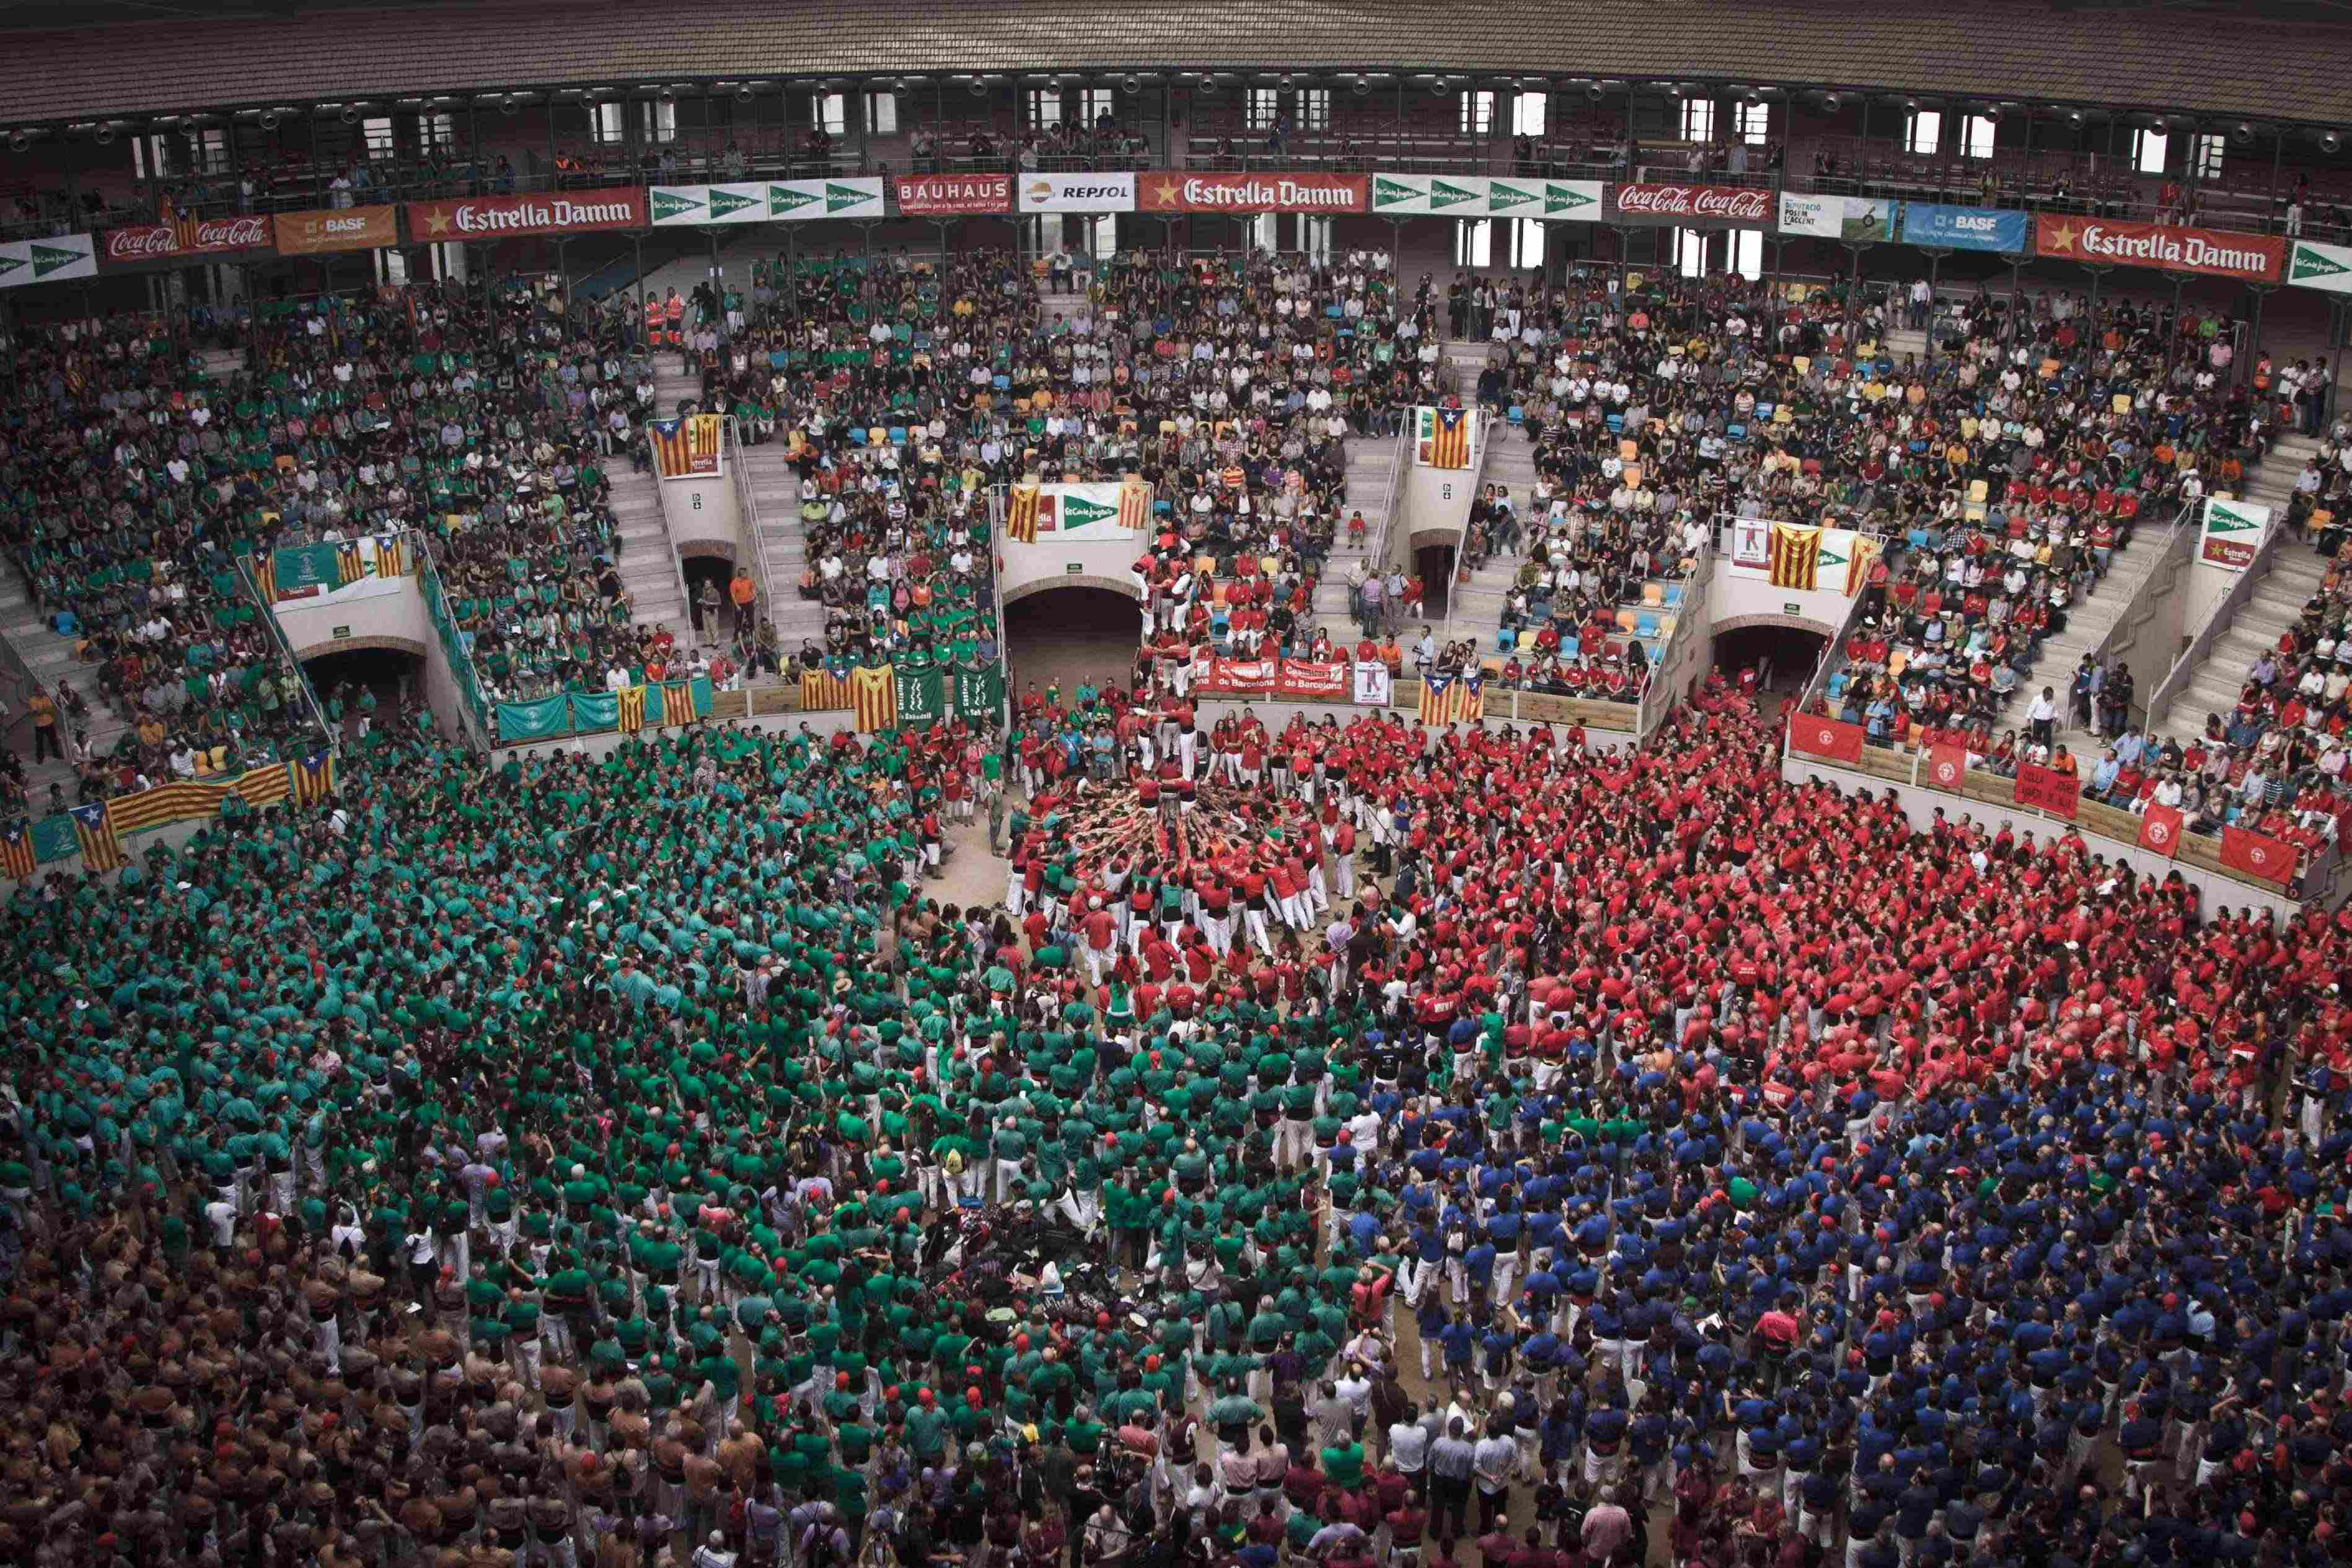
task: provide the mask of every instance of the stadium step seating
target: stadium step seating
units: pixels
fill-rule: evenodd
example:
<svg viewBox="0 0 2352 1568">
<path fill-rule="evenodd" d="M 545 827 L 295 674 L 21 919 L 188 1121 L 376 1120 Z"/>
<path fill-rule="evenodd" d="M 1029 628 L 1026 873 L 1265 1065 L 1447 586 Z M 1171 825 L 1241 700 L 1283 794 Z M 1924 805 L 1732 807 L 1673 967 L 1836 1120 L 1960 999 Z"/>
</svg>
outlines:
<svg viewBox="0 0 2352 1568">
<path fill-rule="evenodd" d="M 75 655 L 73 639 L 56 634 L 30 597 L 23 578 L 12 568 L 0 569 L 0 629 L 36 680 L 51 691 L 63 679 L 89 702 L 89 717 L 85 726 L 93 752 L 103 756 L 131 726 L 100 697 L 95 667 L 84 665 Z M 69 805 L 74 797 L 74 770 L 66 763 L 51 758 L 32 765 L 30 724 L 10 731 L 7 740 L 25 748 L 28 803 L 35 816 L 46 814 L 50 783 L 60 784 Z M 60 714 L 58 732 L 61 741 L 70 739 L 72 726 Z M 21 703 L 12 704 L 16 714 L 25 711 Z"/>
<path fill-rule="evenodd" d="M 618 538 L 617 565 L 622 583 L 631 597 L 633 625 L 665 625 L 683 641 L 688 637 L 690 621 L 658 492 L 658 481 L 647 473 L 616 463 L 608 468 L 611 507 Z"/>
</svg>

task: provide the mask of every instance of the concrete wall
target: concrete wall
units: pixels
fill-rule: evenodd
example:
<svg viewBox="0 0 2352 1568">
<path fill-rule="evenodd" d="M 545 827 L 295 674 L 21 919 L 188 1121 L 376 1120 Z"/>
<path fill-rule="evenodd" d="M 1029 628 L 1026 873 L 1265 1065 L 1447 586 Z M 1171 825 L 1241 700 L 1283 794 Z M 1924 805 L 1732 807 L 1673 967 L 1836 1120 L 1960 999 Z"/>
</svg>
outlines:
<svg viewBox="0 0 2352 1568">
<path fill-rule="evenodd" d="M 1745 625 L 1786 625 L 1835 638 L 1854 602 L 1837 589 L 1800 590 L 1775 586 L 1768 581 L 1734 573 L 1728 555 L 1717 552 L 1706 612 L 1717 628 L 1731 621 Z"/>
<path fill-rule="evenodd" d="M 679 556 L 716 556 L 733 563 L 749 563 L 755 559 L 757 546 L 745 536 L 742 510 L 732 475 L 707 478 L 657 479 L 656 483 L 670 542 Z"/>
<path fill-rule="evenodd" d="M 425 645 L 436 641 L 415 576 L 387 579 L 367 578 L 323 596 L 283 602 L 276 606 L 277 619 L 297 658 L 303 660 L 355 648 L 381 647 L 422 654 Z"/>
</svg>

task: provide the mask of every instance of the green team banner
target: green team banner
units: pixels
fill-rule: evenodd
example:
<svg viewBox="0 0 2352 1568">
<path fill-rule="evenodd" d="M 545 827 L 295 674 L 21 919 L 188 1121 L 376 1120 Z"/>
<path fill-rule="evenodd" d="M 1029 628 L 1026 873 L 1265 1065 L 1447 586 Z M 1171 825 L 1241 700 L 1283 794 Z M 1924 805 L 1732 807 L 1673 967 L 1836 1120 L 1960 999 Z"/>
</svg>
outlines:
<svg viewBox="0 0 2352 1568">
<path fill-rule="evenodd" d="M 561 695 L 531 702 L 501 701 L 496 704 L 498 737 L 500 744 L 520 744 L 555 738 L 571 732 L 570 701 Z"/>
<path fill-rule="evenodd" d="M 653 226 L 730 225 L 833 218 L 879 218 L 887 216 L 883 180 L 878 177 L 837 178 L 655 186 L 648 189 L 648 212 Z"/>
<path fill-rule="evenodd" d="M 952 703 L 955 715 L 971 722 L 992 722 L 1001 716 L 1005 691 L 1004 672 L 1000 666 L 956 667 L 952 672 Z"/>
<path fill-rule="evenodd" d="M 278 601 L 331 592 L 344 585 L 341 545 L 325 542 L 278 549 L 271 556 L 271 585 Z"/>
<path fill-rule="evenodd" d="M 497 744 L 512 746 L 621 729 L 623 693 L 608 692 L 562 694 L 528 702 L 499 702 L 495 705 Z M 632 688 L 627 698 L 634 705 L 629 729 L 673 726 L 707 718 L 713 705 L 714 689 L 708 676 Z"/>
<path fill-rule="evenodd" d="M 901 725 L 928 725 L 945 715 L 946 674 L 937 667 L 921 668 L 897 666 L 893 671 L 897 705 L 897 721 Z"/>
<path fill-rule="evenodd" d="M 1597 222 L 1603 214 L 1604 184 L 1595 181 L 1474 175 L 1428 176 L 1374 174 L 1370 188 L 1370 212 L 1384 216 L 1443 216 L 1469 218 L 1510 217 L 1560 221 Z"/>
</svg>

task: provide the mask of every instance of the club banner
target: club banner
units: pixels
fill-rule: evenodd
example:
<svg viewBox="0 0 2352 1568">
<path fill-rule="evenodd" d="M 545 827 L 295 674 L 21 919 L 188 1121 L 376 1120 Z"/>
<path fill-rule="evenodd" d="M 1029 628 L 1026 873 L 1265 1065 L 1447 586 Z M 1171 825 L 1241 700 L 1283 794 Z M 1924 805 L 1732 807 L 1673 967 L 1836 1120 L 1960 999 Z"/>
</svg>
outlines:
<svg viewBox="0 0 2352 1568">
<path fill-rule="evenodd" d="M 1024 214 L 1115 214 L 1134 212 L 1137 205 L 1137 174 L 1130 173 L 1058 174 L 1024 173 L 1017 177 L 1018 211 Z"/>
<path fill-rule="evenodd" d="M 1773 525 L 1769 520 L 1759 518 L 1736 518 L 1731 522 L 1730 574 L 1769 581 L 1770 574 L 1770 542 Z"/>
<path fill-rule="evenodd" d="M 2233 571 L 2242 571 L 2251 564 L 2265 538 L 2272 514 L 2269 506 L 2216 497 L 2205 500 L 2200 553 L 2202 561 Z"/>
<path fill-rule="evenodd" d="M 379 248 L 398 244 L 398 208 L 391 204 L 342 209 L 312 210 L 276 215 L 274 241 L 280 256 L 313 255 Z"/>
<path fill-rule="evenodd" d="M 473 197 L 406 204 L 404 220 L 409 242 L 428 244 L 646 227 L 646 189 L 641 186 L 619 186 L 562 194 Z"/>
<path fill-rule="evenodd" d="M 1361 706 L 1388 706 L 1392 697 L 1392 684 L 1390 671 L 1385 664 L 1377 660 L 1356 662 L 1353 667 L 1353 703 Z"/>
<path fill-rule="evenodd" d="M 646 427 L 657 473 L 665 480 L 719 478 L 723 472 L 723 423 L 721 415 L 706 413 L 678 418 L 649 421 Z"/>
<path fill-rule="evenodd" d="M 2138 847 L 2169 858 L 2177 856 L 2185 823 L 2183 814 L 2176 808 L 2150 802 L 2145 810 L 2137 840 Z"/>
<path fill-rule="evenodd" d="M 1844 722 L 1823 715 L 1799 714 L 1790 721 L 1789 742 L 1791 751 L 1850 765 L 1859 764 L 1865 733 L 1862 725 Z"/>
<path fill-rule="evenodd" d="M 2220 858 L 2224 867 L 2246 876 L 2283 885 L 2291 879 L 2295 870 L 2296 852 L 2291 844 L 2238 826 L 2224 826 Z"/>
<path fill-rule="evenodd" d="M 1337 702 L 1346 702 L 1351 700 L 1350 668 L 1347 663 L 1284 659 L 1280 664 L 1275 679 L 1275 696 L 1286 700 Z"/>
<path fill-rule="evenodd" d="M 894 182 L 898 210 L 903 215 L 930 216 L 1004 215 L 1012 206 L 1012 175 L 1003 173 L 992 174 L 900 176 Z"/>
<path fill-rule="evenodd" d="M 824 218 L 878 218 L 886 216 L 883 182 L 877 177 L 847 177 L 650 187 L 646 195 L 650 221 L 653 226 L 721 226 Z"/>
<path fill-rule="evenodd" d="M 1770 226 L 1778 214 L 1773 192 L 1753 188 L 1701 184 L 1644 183 L 1611 185 L 1609 216 L 1616 222 L 1638 225 L 1668 225 L 1683 227 L 1765 227 Z"/>
<path fill-rule="evenodd" d="M 950 700 L 955 715 L 973 723 L 992 723 L 1002 716 L 1005 691 L 1004 671 L 1000 665 L 960 666 L 952 668 Z"/>
<path fill-rule="evenodd" d="M 278 549 L 268 557 L 268 588 L 273 603 L 306 598 L 333 592 L 355 578 L 346 574 L 346 561 L 341 547 L 335 543 L 322 542 Z"/>
<path fill-rule="evenodd" d="M 1378 216 L 1434 215 L 1465 217 L 1502 216 L 1573 221 L 1597 221 L 1603 214 L 1605 186 L 1601 182 L 1528 177 L 1375 175 L 1370 182 L 1370 211 Z"/>
<path fill-rule="evenodd" d="M 1934 789 L 1956 795 L 1963 793 L 1966 772 L 1966 750 L 1961 744 L 1941 743 L 1930 747 L 1921 779 L 1922 783 Z"/>
<path fill-rule="evenodd" d="M 2028 247 L 2031 215 L 2018 211 L 1907 201 L 1900 204 L 1900 237 L 1904 243 L 1930 247 L 2007 254 L 2022 253 Z"/>
<path fill-rule="evenodd" d="M 2284 281 L 2292 285 L 2338 293 L 2352 293 L 2352 247 L 2294 239 L 2287 260 Z"/>
<path fill-rule="evenodd" d="M 904 725 L 928 726 L 942 718 L 945 712 L 947 687 L 945 673 L 938 668 L 893 667 L 892 674 L 895 689 L 896 722 Z"/>
<path fill-rule="evenodd" d="M 1859 243 L 1884 241 L 1893 237 L 1895 212 L 1900 204 L 1875 198 L 1804 195 L 1784 192 L 1779 196 L 1777 229 L 1779 233 Z"/>
<path fill-rule="evenodd" d="M 110 269 L 192 258 L 216 260 L 273 248 L 273 223 L 269 215 L 242 215 L 207 220 L 184 215 L 166 222 L 110 230 L 103 235 L 102 248 L 105 263 Z"/>
<path fill-rule="evenodd" d="M 2277 237 L 2044 213 L 2035 219 L 2035 253 L 2038 257 L 2092 264 L 2137 267 L 2257 282 L 2275 281 L 2280 273 L 2286 242 Z"/>
<path fill-rule="evenodd" d="M 1202 689 L 1209 694 L 1264 698 L 1274 693 L 1278 662 L 1271 658 L 1231 659 L 1218 658 L 1211 660 Z"/>
<path fill-rule="evenodd" d="M 98 273 L 96 247 L 91 235 L 76 234 L 40 239 L 11 241 L 0 245 L 0 288 L 14 288 L 43 282 L 90 278 Z"/>
<path fill-rule="evenodd" d="M 1367 211 L 1368 184 L 1366 176 L 1308 173 L 1194 174 L 1164 172 L 1140 177 L 1136 210 L 1150 213 L 1289 213 L 1355 215 Z"/>
<path fill-rule="evenodd" d="M 2013 798 L 2017 805 L 2038 809 L 2072 821 L 2077 815 L 2079 804 L 2079 777 L 2038 764 L 2020 763 L 2015 780 Z"/>
</svg>

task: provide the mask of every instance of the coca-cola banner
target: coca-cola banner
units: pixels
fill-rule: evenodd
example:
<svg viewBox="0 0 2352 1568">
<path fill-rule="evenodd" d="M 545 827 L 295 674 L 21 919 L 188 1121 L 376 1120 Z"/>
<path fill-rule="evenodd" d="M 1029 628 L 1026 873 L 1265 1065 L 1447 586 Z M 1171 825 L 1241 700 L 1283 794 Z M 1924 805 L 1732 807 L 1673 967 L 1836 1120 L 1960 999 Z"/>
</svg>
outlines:
<svg viewBox="0 0 2352 1568">
<path fill-rule="evenodd" d="M 1309 173 L 1229 174 L 1201 174 L 1167 172 L 1139 176 L 1137 210 L 1149 213 L 1252 213 L 1359 214 L 1367 210 L 1368 182 L 1366 176 Z"/>
<path fill-rule="evenodd" d="M 1609 189 L 1609 216 L 1612 221 L 1639 225 L 1657 224 L 1684 227 L 1768 227 L 1775 221 L 1775 194 L 1768 190 L 1706 184 L 1612 184 Z"/>
<path fill-rule="evenodd" d="M 2039 257 L 2099 265 L 2139 267 L 2259 282 L 2277 280 L 2286 243 L 2277 237 L 2047 213 L 2036 216 L 2034 252 Z"/>
<path fill-rule="evenodd" d="M 405 220 L 409 242 L 423 244 L 480 240 L 648 226 L 645 187 L 626 186 L 541 195 L 476 197 L 406 204 Z"/>
<path fill-rule="evenodd" d="M 907 216 L 971 216 L 1002 215 L 1009 212 L 1012 203 L 1011 174 L 1005 173 L 900 176 L 895 182 L 898 212 Z"/>
<path fill-rule="evenodd" d="M 103 234 L 101 250 L 106 267 L 111 269 L 192 259 L 212 261 L 274 248 L 272 219 L 267 215 L 241 215 L 210 219 L 184 215 L 166 222 L 110 230 Z"/>
</svg>

